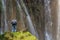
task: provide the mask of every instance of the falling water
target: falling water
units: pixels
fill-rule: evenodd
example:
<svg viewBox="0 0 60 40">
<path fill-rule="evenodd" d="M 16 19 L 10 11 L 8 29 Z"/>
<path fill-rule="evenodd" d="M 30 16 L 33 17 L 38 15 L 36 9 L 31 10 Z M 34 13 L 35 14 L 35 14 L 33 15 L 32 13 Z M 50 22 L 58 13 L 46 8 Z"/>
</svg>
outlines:
<svg viewBox="0 0 60 40">
<path fill-rule="evenodd" d="M 6 18 L 7 20 L 6 15 L 6 0 L 2 0 L 2 4 L 3 10 L 2 9 L 4 16 L 4 21 L 5 25 L 4 23 L 5 28 L 4 26 L 5 30 L 4 28 L 5 32 L 8 31 L 7 21 Z"/>
<path fill-rule="evenodd" d="M 2 27 L 0 29 L 0 34 L 3 34 Z"/>
<path fill-rule="evenodd" d="M 30 16 L 24 3 L 23 4 L 23 0 L 20 0 L 21 4 L 21 6 L 17 0 L 17 3 L 20 9 L 21 9 L 22 6 L 27 16 L 26 17 L 28 21 L 29 27 L 30 32 L 38 38 L 38 34 L 34 28 L 34 27 L 31 20 Z"/>
<path fill-rule="evenodd" d="M 20 9 L 18 9 L 20 14 L 20 18 L 22 26 L 25 27 L 23 17 L 23 11 L 18 1 L 16 0 L 17 4 L 17 7 Z"/>
<path fill-rule="evenodd" d="M 51 28 L 52 30 L 52 25 L 51 14 L 50 2 L 50 0 L 44 0 L 45 6 L 45 40 L 52 40 L 52 33 L 50 32 L 52 32 Z"/>
<path fill-rule="evenodd" d="M 3 15 L 3 13 L 1 13 L 1 27 L 0 31 L 1 29 L 0 34 L 3 34 L 3 23 L 4 25 L 3 18 L 4 20 Z"/>
<path fill-rule="evenodd" d="M 0 28 L 0 35 L 1 33 L 1 26 Z"/>
</svg>

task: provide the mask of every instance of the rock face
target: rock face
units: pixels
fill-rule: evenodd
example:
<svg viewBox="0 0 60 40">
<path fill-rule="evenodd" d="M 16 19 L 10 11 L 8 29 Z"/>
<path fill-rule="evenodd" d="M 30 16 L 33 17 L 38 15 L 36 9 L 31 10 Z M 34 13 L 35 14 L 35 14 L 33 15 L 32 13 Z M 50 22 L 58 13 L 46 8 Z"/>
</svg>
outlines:
<svg viewBox="0 0 60 40">
<path fill-rule="evenodd" d="M 58 24 L 57 20 L 58 22 L 57 18 L 58 19 L 57 15 L 58 17 L 57 13 L 58 15 L 57 10 L 58 4 L 57 0 L 51 0 L 51 9 L 52 13 L 51 11 L 52 19 L 52 23 L 53 21 L 52 28 L 52 32 L 53 40 L 57 40 L 57 22 Z"/>
<path fill-rule="evenodd" d="M 45 28 L 46 28 L 46 24 L 48 24 L 48 26 L 47 26 L 48 30 L 47 30 L 49 33 L 51 33 L 51 34 L 53 38 L 52 38 L 52 40 L 56 40 L 57 37 L 56 36 L 59 35 L 59 32 L 57 33 L 57 25 L 58 25 L 58 28 L 60 24 L 59 23 L 59 19 L 57 20 L 57 18 L 59 18 L 59 17 L 57 17 L 57 0 L 50 0 L 50 9 L 51 9 L 51 13 L 50 13 L 51 14 L 51 18 L 49 17 L 49 15 L 46 16 L 45 14 L 48 14 L 48 13 L 45 13 L 45 3 L 44 3 L 44 0 L 24 0 L 24 2 L 26 4 L 26 7 L 27 7 L 30 16 L 32 21 L 35 29 L 37 29 L 37 31 L 39 35 L 40 40 L 45 40 Z M 11 31 L 12 26 L 11 26 L 11 20 L 13 20 L 13 19 L 17 19 L 17 31 L 20 31 L 20 30 L 26 30 L 26 29 L 28 30 L 27 28 L 28 28 L 28 24 L 26 19 L 26 14 L 24 14 L 25 12 L 24 11 L 18 11 L 18 8 L 15 0 L 8 0 L 6 1 L 6 14 L 7 14 L 8 31 Z M 1 16 L 1 25 L 4 32 L 4 16 L 3 16 L 4 14 L 1 14 L 2 16 Z M 51 21 L 52 23 L 52 26 L 50 24 L 49 25 L 47 20 L 50 18 Z M 59 38 L 57 40 L 59 40 Z M 58 21 L 58 24 L 57 21 Z M 20 1 L 18 0 L 20 2 Z M 58 14 L 58 15 L 60 15 Z M 20 3 L 19 3 L 20 4 Z M 47 17 L 48 17 L 48 18 Z M 59 24 L 59 25 L 58 25 Z M 50 26 L 51 26 L 51 27 Z"/>
<path fill-rule="evenodd" d="M 31 16 L 31 19 L 32 19 L 33 23 L 38 32 L 39 33 L 40 37 L 41 40 L 44 40 L 45 39 L 44 36 L 45 34 L 44 33 L 45 32 L 45 28 L 46 27 L 45 24 L 47 24 L 47 19 L 49 23 L 49 20 L 51 20 L 52 23 L 52 25 L 48 24 L 47 28 L 49 29 L 47 30 L 49 34 L 51 33 L 52 36 L 53 38 L 51 40 L 57 40 L 57 37 L 56 36 L 57 36 L 57 19 L 58 17 L 57 17 L 57 0 L 50 0 L 50 9 L 51 9 L 51 12 L 50 12 L 51 18 L 48 15 L 49 15 L 48 13 L 45 13 L 45 9 L 44 8 L 45 6 L 44 6 L 44 0 L 24 0 Z M 48 17 L 48 19 L 44 17 Z M 47 16 L 45 14 L 48 14 Z M 48 6 L 49 6 L 49 5 Z M 47 10 L 48 11 L 48 10 Z M 49 18 L 50 18 L 50 19 Z M 48 20 L 49 19 L 49 20 Z M 45 20 L 46 20 L 46 21 Z M 50 27 L 51 26 L 51 27 Z"/>
<path fill-rule="evenodd" d="M 36 28 L 40 37 L 38 37 L 42 40 L 44 40 L 44 28 L 45 30 L 44 25 L 44 6 L 43 8 L 44 4 L 44 1 L 42 0 L 24 0 L 25 3 L 29 11 L 33 24 L 35 28 L 35 30 Z"/>
<path fill-rule="evenodd" d="M 60 0 L 58 0 L 58 4 L 57 7 L 58 7 L 57 10 L 58 20 L 57 23 L 58 21 L 57 33 L 57 40 L 60 40 Z"/>
</svg>

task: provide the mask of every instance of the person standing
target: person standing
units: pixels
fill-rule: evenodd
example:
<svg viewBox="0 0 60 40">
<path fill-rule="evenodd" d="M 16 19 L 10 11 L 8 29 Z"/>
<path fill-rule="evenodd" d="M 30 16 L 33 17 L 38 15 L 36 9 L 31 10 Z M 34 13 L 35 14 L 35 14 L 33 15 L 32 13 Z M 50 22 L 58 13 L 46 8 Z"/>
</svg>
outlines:
<svg viewBox="0 0 60 40">
<path fill-rule="evenodd" d="M 15 19 L 13 19 L 11 23 L 12 25 L 12 32 L 16 32 L 17 20 Z"/>
</svg>

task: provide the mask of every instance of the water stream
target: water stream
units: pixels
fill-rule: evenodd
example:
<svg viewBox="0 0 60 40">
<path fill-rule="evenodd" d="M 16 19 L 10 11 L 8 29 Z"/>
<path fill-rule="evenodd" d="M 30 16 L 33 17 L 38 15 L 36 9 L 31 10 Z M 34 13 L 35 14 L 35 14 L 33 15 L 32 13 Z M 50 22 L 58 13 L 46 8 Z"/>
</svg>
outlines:
<svg viewBox="0 0 60 40">
<path fill-rule="evenodd" d="M 51 29 L 52 29 L 52 20 L 51 20 L 51 8 L 50 8 L 50 0 L 44 0 L 44 4 L 45 4 L 45 40 L 54 40 L 52 39 L 52 33 L 51 32 L 53 31 Z M 25 5 L 25 3 L 23 2 L 23 0 L 20 0 L 20 4 L 18 0 L 16 0 L 17 6 L 18 6 L 20 13 L 23 9 L 26 15 L 27 21 L 29 26 L 30 26 L 28 27 L 29 31 L 39 39 L 39 37 L 38 34 L 35 28 L 34 27 L 28 11 Z M 7 15 L 6 15 L 6 0 L 2 0 L 2 8 L 3 8 L 2 12 L 4 16 L 4 30 L 5 30 L 5 32 L 8 31 L 8 24 L 7 24 Z M 22 9 L 22 8 L 24 8 Z M 22 15 L 22 14 L 21 14 Z M 21 17 L 22 18 L 22 17 Z M 23 19 L 22 19 L 23 20 Z M 23 23 L 22 23 L 23 24 Z M 50 29 L 50 30 L 49 30 Z"/>
<path fill-rule="evenodd" d="M 3 8 L 2 12 L 4 16 L 4 30 L 5 32 L 8 31 L 7 20 L 6 9 L 6 0 L 2 0 L 2 8 Z"/>
<path fill-rule="evenodd" d="M 25 28 L 24 20 L 23 19 L 23 11 L 18 1 L 16 0 L 17 4 L 17 6 L 18 10 L 20 14 L 21 25 L 22 23 L 23 28 Z"/>
<path fill-rule="evenodd" d="M 52 25 L 51 14 L 50 2 L 52 0 L 44 0 L 45 8 L 45 40 L 52 40 L 52 31 L 51 28 L 52 30 Z"/>
<path fill-rule="evenodd" d="M 18 0 L 17 2 L 19 9 L 23 10 L 20 8 L 23 7 L 24 12 L 25 10 L 27 20 L 29 25 L 29 28 L 28 28 L 32 34 L 36 36 L 38 39 L 38 34 L 34 28 L 34 27 L 29 14 L 25 5 L 23 2 L 23 0 L 20 0 L 21 3 L 19 4 Z"/>
</svg>

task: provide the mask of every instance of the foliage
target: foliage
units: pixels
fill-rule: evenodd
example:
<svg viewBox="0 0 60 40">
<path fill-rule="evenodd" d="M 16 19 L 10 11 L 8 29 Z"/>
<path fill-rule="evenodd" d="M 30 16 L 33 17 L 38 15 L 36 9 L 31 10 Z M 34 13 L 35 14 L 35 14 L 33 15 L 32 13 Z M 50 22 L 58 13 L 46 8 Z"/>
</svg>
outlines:
<svg viewBox="0 0 60 40">
<path fill-rule="evenodd" d="M 26 32 L 7 32 L 2 35 L 0 35 L 0 40 L 37 40 L 36 37 L 31 34 L 32 33 Z"/>
</svg>

